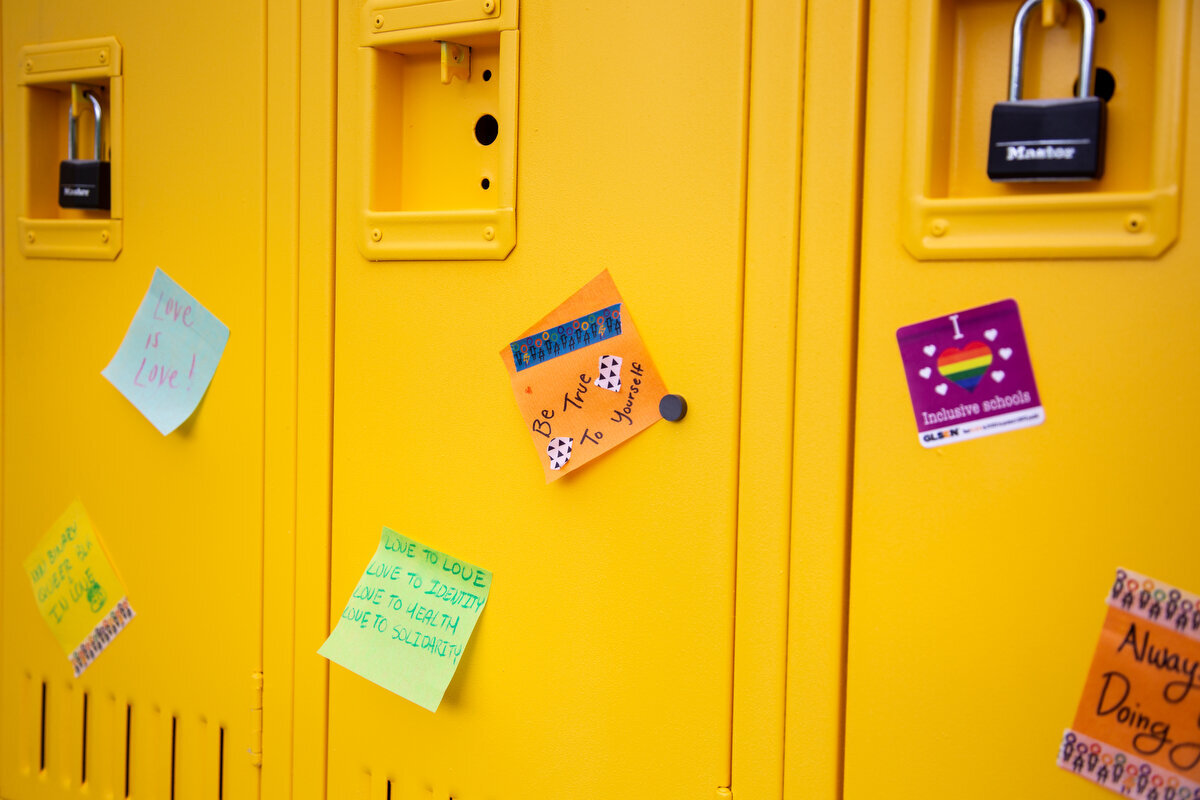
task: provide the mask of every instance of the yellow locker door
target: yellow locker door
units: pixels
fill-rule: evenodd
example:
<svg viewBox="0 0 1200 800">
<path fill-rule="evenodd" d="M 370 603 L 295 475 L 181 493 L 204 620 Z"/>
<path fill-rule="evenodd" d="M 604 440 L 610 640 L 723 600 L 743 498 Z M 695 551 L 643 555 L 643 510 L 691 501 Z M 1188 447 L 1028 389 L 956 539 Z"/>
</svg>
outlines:
<svg viewBox="0 0 1200 800">
<path fill-rule="evenodd" d="M 1107 793 L 1056 766 L 1064 730 L 1072 724 L 1105 614 L 1104 599 L 1120 566 L 1194 592 L 1200 589 L 1200 540 L 1195 535 L 1196 448 L 1200 440 L 1194 397 L 1200 349 L 1195 320 L 1200 313 L 1199 214 L 1193 195 L 1200 173 L 1200 140 L 1182 135 L 1193 128 L 1198 62 L 1186 49 L 1197 33 L 1187 2 L 1103 0 L 1096 38 L 1096 64 L 1116 81 L 1108 108 L 1107 170 L 1098 183 L 993 185 L 985 175 L 990 107 L 1007 93 L 1008 45 L 1017 2 L 912 2 L 872 4 L 870 26 L 845 763 L 845 797 L 1103 798 Z M 1011 298 L 1017 302 L 1046 420 L 1041 425 L 926 449 L 919 441 L 896 334 L 904 327 Z M 1029 30 L 1026 89 L 1033 96 L 1067 96 L 1078 73 L 1080 15 L 1072 9 L 1064 27 L 1043 28 L 1039 10 Z M 991 367 L 977 393 L 947 394 L 947 404 L 989 401 L 1006 370 Z M 964 344 L 990 341 L 986 327 L 964 332 Z"/>
<path fill-rule="evenodd" d="M 734 578 L 748 7 L 743 3 L 574 3 L 490 1 L 481 5 L 440 3 L 476 21 L 387 38 L 379 47 L 371 36 L 418 19 L 408 3 L 343 3 L 340 30 L 333 514 L 331 624 L 335 622 L 377 546 L 382 525 L 494 572 L 490 598 L 440 709 L 433 714 L 334 664 L 329 667 L 329 796 L 410 798 L 717 797 L 730 780 Z M 670 391 L 685 395 L 691 411 L 679 424 L 663 421 L 567 478 L 546 485 L 498 351 L 605 268 L 610 271 Z M 453 78 L 427 119 L 414 110 L 440 89 L 435 42 L 472 44 L 470 79 Z M 460 233 L 449 216 L 402 229 L 426 208 L 455 207 L 492 209 L 460 212 L 469 239 L 430 261 L 440 246 L 413 242 Z M 471 128 L 485 112 L 498 116 L 499 134 L 493 146 L 475 143 Z M 499 45 L 487 25 L 506 14 Z M 515 200 L 515 227 L 501 210 Z"/>
<path fill-rule="evenodd" d="M 3 616 L 0 625 L 0 796 L 7 798 L 124 797 L 257 798 L 259 772 L 247 752 L 257 748 L 251 709 L 261 663 L 264 445 L 264 6 L 237 2 L 209 2 L 186 13 L 169 3 L 48 1 L 3 4 L 4 259 Z M 232 330 L 229 343 L 200 409 L 178 431 L 163 437 L 100 373 L 121 342 L 157 266 L 162 268 Z M 78 680 L 38 613 L 22 563 L 45 531 L 76 497 L 85 506 L 128 591 L 136 617 Z M 76 78 L 98 88 L 109 120 L 115 191 L 111 211 L 63 211 L 56 202 L 59 162 L 66 154 L 66 81 Z"/>
</svg>

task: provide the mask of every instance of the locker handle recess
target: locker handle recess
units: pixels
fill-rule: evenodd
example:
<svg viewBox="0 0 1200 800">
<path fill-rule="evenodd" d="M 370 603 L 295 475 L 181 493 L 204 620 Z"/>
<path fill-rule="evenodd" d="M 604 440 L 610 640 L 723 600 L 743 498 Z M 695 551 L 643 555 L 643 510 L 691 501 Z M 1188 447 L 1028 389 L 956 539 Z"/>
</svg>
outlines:
<svg viewBox="0 0 1200 800">
<path fill-rule="evenodd" d="M 367 4 L 360 19 L 361 32 L 353 94 L 360 104 L 368 136 L 351 145 L 351 175 L 362 183 L 354 193 L 361 203 L 356 243 L 367 260 L 500 260 L 506 257 L 516 243 L 515 185 L 518 60 L 517 0 L 442 0 L 435 2 L 384 0 Z"/>
<path fill-rule="evenodd" d="M 1183 0 L 1158 0 L 1153 14 L 1134 2 L 1108 3 L 1099 66 L 1114 67 L 1119 87 L 1108 104 L 1106 169 L 1102 179 L 1086 184 L 991 184 L 982 168 L 987 150 L 987 120 L 992 106 L 1004 96 L 1005 80 L 997 53 L 1009 50 L 1013 12 L 1007 4 L 949 3 L 909 0 L 902 147 L 896 155 L 903 172 L 901 236 L 904 247 L 918 260 L 1090 258 L 1157 258 L 1178 238 L 1184 132 L 1184 74 L 1177 66 L 1187 61 L 1188 4 Z M 1039 46 L 1044 73 L 1068 88 L 1078 64 L 1077 26 L 1070 25 L 1050 44 Z M 1062 21 L 1051 7 L 1043 21 Z"/>
<path fill-rule="evenodd" d="M 122 46 L 114 36 L 22 46 L 20 50 L 17 82 L 26 123 L 16 129 L 11 143 L 25 171 L 17 222 L 18 247 L 26 258 L 114 260 L 122 250 L 123 216 L 123 101 Z M 104 160 L 110 162 L 110 200 L 108 208 L 63 208 L 59 206 L 60 166 L 67 154 L 69 107 L 72 84 L 87 90 L 104 109 L 100 118 L 106 121 L 106 130 L 96 131 L 89 115 L 83 117 L 95 138 L 106 146 Z"/>
</svg>

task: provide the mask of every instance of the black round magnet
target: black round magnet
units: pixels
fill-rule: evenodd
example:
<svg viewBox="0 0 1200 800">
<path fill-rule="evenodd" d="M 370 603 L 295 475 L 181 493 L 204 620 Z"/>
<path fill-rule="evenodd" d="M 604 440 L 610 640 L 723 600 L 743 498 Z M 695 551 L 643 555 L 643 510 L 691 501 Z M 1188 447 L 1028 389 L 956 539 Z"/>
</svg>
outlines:
<svg viewBox="0 0 1200 800">
<path fill-rule="evenodd" d="M 663 418 L 669 421 L 678 421 L 683 419 L 687 412 L 687 403 L 683 396 L 675 394 L 667 394 L 661 398 L 659 406 L 660 413 Z"/>
</svg>

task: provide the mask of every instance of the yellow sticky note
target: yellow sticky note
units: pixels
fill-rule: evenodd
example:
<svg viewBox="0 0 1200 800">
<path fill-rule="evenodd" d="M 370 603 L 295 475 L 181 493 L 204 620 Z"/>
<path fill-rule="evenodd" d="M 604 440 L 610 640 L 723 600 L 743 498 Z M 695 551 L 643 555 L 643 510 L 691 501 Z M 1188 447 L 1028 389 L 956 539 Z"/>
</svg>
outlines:
<svg viewBox="0 0 1200 800">
<path fill-rule="evenodd" d="M 52 633 L 71 661 L 76 678 L 82 673 L 134 616 L 123 585 L 82 504 L 77 499 L 47 531 L 23 563 L 31 582 L 36 602 Z"/>
</svg>

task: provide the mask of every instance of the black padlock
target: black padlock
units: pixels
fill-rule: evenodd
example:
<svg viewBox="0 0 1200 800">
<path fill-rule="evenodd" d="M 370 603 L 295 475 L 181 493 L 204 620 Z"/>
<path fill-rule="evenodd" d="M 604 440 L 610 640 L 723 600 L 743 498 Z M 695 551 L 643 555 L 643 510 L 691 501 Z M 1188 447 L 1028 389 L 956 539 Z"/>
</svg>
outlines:
<svg viewBox="0 0 1200 800">
<path fill-rule="evenodd" d="M 1088 0 L 1073 0 L 1081 12 L 1082 28 L 1078 96 L 1074 98 L 1022 100 L 1024 32 L 1030 11 L 1042 0 L 1026 0 L 1017 13 L 1013 27 L 1008 101 L 995 104 L 992 114 L 987 173 L 992 182 L 1097 180 L 1103 174 L 1106 125 L 1106 103 L 1093 95 L 1093 57 L 1096 13 Z"/>
<path fill-rule="evenodd" d="M 81 90 L 77 84 L 71 84 L 72 97 L 68 110 L 68 159 L 60 163 L 59 206 L 65 208 L 110 209 L 111 162 L 103 160 L 102 112 L 100 102 L 91 90 Z M 78 110 L 82 97 L 90 100 L 94 110 L 95 126 L 93 159 L 78 159 Z"/>
</svg>

